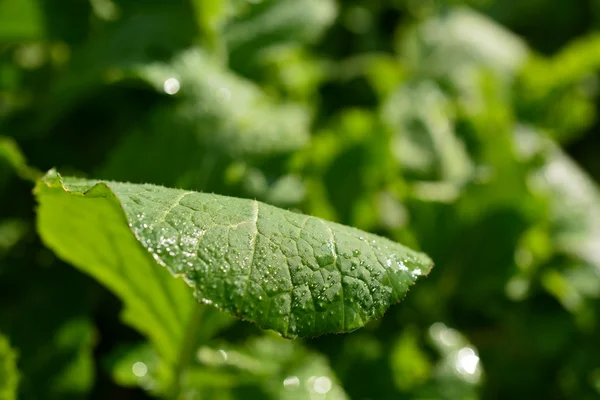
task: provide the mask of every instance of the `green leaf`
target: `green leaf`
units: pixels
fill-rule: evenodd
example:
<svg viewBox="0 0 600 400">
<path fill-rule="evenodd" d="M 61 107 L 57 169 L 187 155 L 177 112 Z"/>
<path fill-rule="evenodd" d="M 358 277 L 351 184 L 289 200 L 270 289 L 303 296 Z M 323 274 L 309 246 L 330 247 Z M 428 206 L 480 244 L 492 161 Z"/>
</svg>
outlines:
<svg viewBox="0 0 600 400">
<path fill-rule="evenodd" d="M 54 338 L 54 348 L 75 348 L 76 352 L 62 371 L 57 371 L 53 379 L 51 389 L 58 398 L 61 394 L 66 398 L 68 393 L 74 396 L 86 394 L 93 385 L 95 377 L 95 370 L 93 354 L 93 345 L 95 341 L 95 334 L 92 322 L 87 318 L 81 318 L 72 320 L 60 327 Z"/>
<path fill-rule="evenodd" d="M 0 400 L 12 400 L 16 399 L 17 390 L 19 378 L 16 362 L 17 356 L 16 352 L 12 349 L 6 337 L 0 334 Z"/>
<path fill-rule="evenodd" d="M 199 49 L 192 48 L 179 54 L 170 63 L 154 63 L 140 66 L 134 71 L 162 93 L 175 94 L 183 100 L 177 107 L 168 109 L 168 113 L 162 113 L 163 120 L 167 119 L 168 128 L 186 126 L 200 144 L 206 147 L 209 151 L 234 157 L 251 156 L 266 156 L 288 152 L 302 147 L 308 142 L 310 117 L 305 107 L 293 104 L 280 104 L 271 98 L 253 83 L 224 69 L 212 58 Z"/>
<path fill-rule="evenodd" d="M 551 235 L 553 251 L 567 255 L 574 259 L 580 260 L 600 271 L 600 256 L 597 250 L 600 243 L 600 190 L 593 178 L 553 141 L 545 136 L 543 132 L 524 127 L 516 132 L 515 138 L 522 156 L 532 158 L 536 156 L 541 159 L 542 166 L 532 171 L 530 182 L 531 187 L 548 198 L 549 212 L 548 221 L 551 225 Z"/>
<path fill-rule="evenodd" d="M 272 48 L 277 45 L 299 43 L 310 43 L 318 39 L 333 22 L 337 16 L 338 10 L 335 2 L 331 0 L 266 0 L 263 4 L 253 5 L 249 12 L 241 16 L 227 25 L 224 30 L 224 35 L 230 51 L 230 58 L 233 69 L 244 72 L 249 73 L 256 62 L 264 54 L 266 49 Z"/>
<path fill-rule="evenodd" d="M 146 342 L 127 344 L 116 347 L 104 361 L 104 367 L 112 376 L 114 381 L 124 387 L 134 387 L 138 386 L 155 393 L 159 393 L 167 387 L 172 377 L 171 365 L 166 364 L 150 343 Z M 203 310 L 201 330 L 197 335 L 195 344 L 204 342 L 209 338 L 233 324 L 234 318 L 215 309 Z M 186 388 L 196 381 L 186 382 L 182 387 Z M 188 350 L 192 353 L 196 349 L 191 346 Z M 187 376 L 194 371 L 185 371 Z"/>
<path fill-rule="evenodd" d="M 8 164 L 8 167 L 12 169 L 23 179 L 34 181 L 41 177 L 42 174 L 35 169 L 27 165 L 27 162 L 25 157 L 14 140 L 4 136 L 0 136 L 0 167 L 3 164 Z M 0 176 L 0 184 L 4 179 L 4 175 L 3 172 Z"/>
<path fill-rule="evenodd" d="M 65 265 L 50 265 L 43 268 L 25 261 L 12 265 L 0 279 L 0 330 L 11 338 L 11 344 L 19 353 L 19 368 L 23 377 L 19 386 L 20 398 L 29 399 L 42 398 L 50 400 L 78 399 L 85 395 L 93 386 L 95 378 L 94 354 L 97 337 L 93 322 L 90 317 L 92 299 L 97 296 L 96 286 L 87 278 Z M 25 276 L 21 275 L 24 268 L 32 273 Z M 23 315 L 32 315 L 36 318 L 23 319 Z M 48 299 L 52 299 L 53 307 L 48 307 Z"/>
<path fill-rule="evenodd" d="M 428 357 L 421 347 L 419 341 L 418 333 L 414 328 L 406 331 L 396 340 L 390 358 L 390 365 L 396 387 L 403 391 L 407 391 L 412 390 L 425 382 L 430 378 L 432 366 Z"/>
<path fill-rule="evenodd" d="M 0 220 L 0 259 L 2 259 L 11 249 L 14 246 L 28 233 L 29 226 L 21 219 L 7 219 L 5 220 Z"/>
<path fill-rule="evenodd" d="M 40 6 L 36 0 L 0 0 L 0 41 L 7 41 L 28 40 L 40 38 L 44 34 L 43 15 Z"/>
<path fill-rule="evenodd" d="M 191 3 L 194 5 L 197 23 L 199 29 L 202 35 L 204 46 L 214 52 L 218 52 L 223 50 L 223 43 L 221 43 L 221 31 L 220 27 L 223 25 L 223 21 L 227 14 L 228 2 L 224 0 L 205 1 L 201 0 L 195 0 Z"/>
<path fill-rule="evenodd" d="M 182 281 L 171 278 L 167 271 L 156 264 L 141 247 L 132 235 L 114 197 L 100 185 L 86 197 L 74 195 L 60 189 L 56 175 L 54 186 L 50 176 L 46 181 L 47 185 L 40 183 L 37 190 L 40 206 L 38 220 L 38 229 L 45 242 L 60 256 L 94 277 L 118 295 L 124 303 L 123 319 L 148 337 L 165 360 L 175 365 L 177 358 L 178 344 L 183 340 L 184 328 L 193 308 L 193 300 Z"/>
<path fill-rule="evenodd" d="M 410 286 L 421 276 L 429 273 L 432 263 L 427 256 L 381 237 L 317 218 L 298 214 L 254 201 L 147 185 L 62 178 L 54 170 L 38 183 L 36 191 L 39 203 L 38 228 L 44 242 L 60 256 L 95 276 L 125 299 L 128 304 L 127 319 L 166 349 L 172 349 L 172 336 L 181 336 L 180 321 L 186 318 L 191 307 L 182 280 L 168 279 L 169 273 L 182 278 L 193 288 L 197 299 L 288 337 L 309 336 L 355 330 L 374 318 L 381 317 L 388 307 L 402 299 Z"/>
<path fill-rule="evenodd" d="M 465 181 L 472 173 L 472 164 L 464 144 L 455 131 L 455 119 L 450 98 L 444 93 L 438 85 L 430 81 L 412 83 L 401 86 L 389 99 L 384 105 L 382 111 L 382 117 L 397 133 L 392 145 L 395 156 L 405 169 L 419 178 L 426 180 L 450 181 L 455 183 Z"/>
<path fill-rule="evenodd" d="M 484 372 L 477 350 L 460 332 L 440 322 L 435 322 L 429 329 L 429 339 L 440 355 L 440 359 L 433 373 L 432 379 L 419 391 L 418 398 L 457 399 L 476 400 L 480 398 L 477 388 L 483 382 Z"/>
<path fill-rule="evenodd" d="M 261 388 L 264 394 L 261 398 L 284 399 L 297 399 L 318 398 L 326 395 L 328 399 L 344 400 L 348 398 L 335 375 L 326 357 L 318 353 L 309 350 L 298 341 L 288 341 L 272 335 L 266 335 L 258 338 L 252 338 L 241 346 L 235 346 L 224 344 L 218 347 L 202 347 L 198 352 L 198 360 L 205 369 L 197 368 L 194 372 L 194 376 L 200 376 L 199 372 L 204 372 L 208 370 L 219 373 L 228 370 L 233 372 L 233 377 L 223 383 L 236 384 L 253 384 Z M 219 389 L 224 390 L 222 382 L 215 383 L 208 381 L 203 383 L 204 388 L 220 385 Z"/>
<path fill-rule="evenodd" d="M 593 265 L 600 271 L 600 256 L 597 251 L 600 241 L 600 191 L 597 185 L 590 176 L 567 155 L 556 146 L 549 142 L 550 147 L 545 164 L 533 178 L 537 188 L 544 190 L 551 196 L 551 220 L 554 224 L 553 237 L 558 250 L 583 260 Z"/>
<path fill-rule="evenodd" d="M 144 385 L 152 384 L 156 374 L 161 373 L 154 370 L 159 368 L 159 359 L 156 354 L 148 343 L 136 343 L 138 344 L 122 345 L 114 349 L 105 361 L 105 367 L 111 373 L 113 380 L 121 386 L 126 387 L 136 387 L 140 385 Z"/>
<path fill-rule="evenodd" d="M 589 35 L 578 38 L 570 42 L 551 58 L 537 56 L 530 59 L 521 72 L 519 82 L 516 87 L 519 108 L 529 121 L 535 121 L 536 125 L 548 129 L 553 137 L 560 142 L 569 142 L 586 133 L 594 124 L 597 112 L 595 106 L 596 90 L 590 90 L 590 83 L 600 67 L 600 35 L 594 33 Z"/>
<path fill-rule="evenodd" d="M 462 74 L 472 66 L 477 65 L 488 67 L 502 76 L 512 76 L 522 64 L 528 53 L 528 49 L 522 39 L 484 15 L 464 7 L 454 7 L 454 8 L 434 18 L 427 19 L 422 23 L 408 30 L 406 34 L 401 37 L 397 47 L 403 58 L 411 69 L 423 75 L 439 77 L 446 76 L 456 80 L 459 70 Z"/>
<path fill-rule="evenodd" d="M 98 174 L 115 180 L 136 181 L 149 181 L 165 185 L 202 190 L 220 188 L 223 181 L 219 175 L 232 159 L 253 160 L 285 154 L 305 146 L 309 139 L 309 127 L 311 116 L 306 107 L 288 103 L 278 103 L 253 83 L 226 70 L 200 49 L 188 49 L 167 63 L 154 63 L 138 66 L 130 72 L 152 85 L 162 94 L 173 93 L 174 103 L 163 104 L 153 109 L 146 120 L 137 124 L 135 129 L 124 136 L 117 147 L 110 153 Z M 139 153 L 140 145 L 145 148 L 145 152 Z M 132 164 L 130 159 L 135 159 L 140 162 Z M 165 168 L 155 168 L 162 164 Z"/>
<path fill-rule="evenodd" d="M 68 71 L 59 75 L 54 79 L 47 95 L 44 99 L 36 123 L 42 131 L 46 131 L 90 98 L 97 95 L 106 85 L 118 78 L 122 70 L 142 63 L 147 63 L 168 58 L 179 50 L 190 46 L 197 30 L 193 16 L 193 12 L 187 1 L 178 1 L 172 2 L 149 1 L 144 3 L 130 2 L 121 5 L 121 15 L 118 20 L 111 23 L 110 29 L 99 29 L 86 40 L 82 46 L 76 47 L 69 58 Z"/>
<path fill-rule="evenodd" d="M 337 14 L 337 7 L 334 1 L 328 0 L 268 0 L 263 4 L 253 7 L 248 14 L 228 25 L 226 29 L 226 35 L 228 43 L 234 50 L 242 46 L 247 46 L 254 49 L 279 42 L 293 41 L 310 42 L 316 38 L 334 21 Z"/>
</svg>

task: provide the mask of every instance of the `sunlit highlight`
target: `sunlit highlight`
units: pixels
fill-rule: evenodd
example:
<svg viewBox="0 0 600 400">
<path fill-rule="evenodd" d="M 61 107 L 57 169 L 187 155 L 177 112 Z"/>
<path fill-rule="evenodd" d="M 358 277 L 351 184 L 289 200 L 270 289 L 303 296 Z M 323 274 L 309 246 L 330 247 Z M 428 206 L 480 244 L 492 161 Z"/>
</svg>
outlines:
<svg viewBox="0 0 600 400">
<path fill-rule="evenodd" d="M 168 79 L 164 81 L 163 88 L 164 92 L 170 95 L 173 95 L 179 92 L 180 88 L 180 84 L 179 80 L 173 77 Z"/>
<path fill-rule="evenodd" d="M 148 369 L 145 363 L 141 362 L 137 362 L 133 364 L 132 369 L 133 374 L 138 377 L 143 377 L 147 375 Z"/>
</svg>

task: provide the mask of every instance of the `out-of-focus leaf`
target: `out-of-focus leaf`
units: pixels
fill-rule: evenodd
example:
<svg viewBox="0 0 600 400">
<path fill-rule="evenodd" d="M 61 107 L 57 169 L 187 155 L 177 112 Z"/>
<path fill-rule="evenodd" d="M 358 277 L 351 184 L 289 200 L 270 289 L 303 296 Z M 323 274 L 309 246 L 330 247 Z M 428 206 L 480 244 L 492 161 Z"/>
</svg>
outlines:
<svg viewBox="0 0 600 400">
<path fill-rule="evenodd" d="M 126 387 L 136 387 L 140 386 L 147 390 L 152 391 L 161 379 L 159 375 L 160 373 L 160 359 L 149 343 L 140 343 L 133 345 L 123 345 L 113 350 L 109 356 L 105 361 L 105 367 L 111 374 L 114 381 L 120 385 Z"/>
<path fill-rule="evenodd" d="M 124 344 L 112 350 L 104 361 L 104 367 L 111 375 L 114 381 L 123 387 L 140 387 L 151 393 L 158 394 L 162 393 L 172 378 L 171 366 L 164 362 L 149 342 L 141 342 L 132 344 Z M 220 331 L 233 324 L 234 318 L 216 310 L 206 309 L 202 316 L 201 331 L 197 334 L 196 342 L 203 343 Z M 193 387 L 214 386 L 213 382 L 202 380 L 203 372 L 194 369 L 186 372 L 181 378 L 189 382 L 182 386 L 186 388 Z M 194 351 L 193 347 L 188 351 Z"/>
<path fill-rule="evenodd" d="M 271 399 L 304 399 L 311 398 L 346 399 L 347 396 L 324 357 L 306 349 L 297 342 L 288 341 L 268 335 L 260 338 L 251 339 L 241 347 L 233 347 L 226 344 L 219 349 L 204 347 L 198 353 L 198 357 L 201 364 L 214 367 L 233 370 L 241 382 L 249 383 L 260 386 Z"/>
<path fill-rule="evenodd" d="M 433 372 L 435 376 L 429 387 L 424 388 L 422 393 L 419 397 L 431 396 L 442 399 L 479 399 L 477 388 L 482 383 L 483 371 L 477 350 L 470 344 L 462 334 L 442 323 L 438 322 L 432 325 L 429 330 L 430 340 L 440 354 L 441 358 Z"/>
<path fill-rule="evenodd" d="M 175 108 L 171 106 L 166 106 L 155 110 L 147 121 L 143 121 L 132 131 L 124 135 L 118 144 L 99 169 L 98 175 L 105 176 L 116 180 L 138 182 L 154 182 L 169 186 L 205 190 L 211 180 L 211 175 L 225 167 L 226 163 L 221 159 L 220 154 L 208 151 L 203 145 L 201 136 L 195 132 L 202 127 L 194 124 L 192 117 L 180 118 Z M 167 165 L 170 167 L 157 169 L 155 165 Z M 135 159 L 139 162 L 132 164 L 131 159 Z M 140 148 L 144 148 L 144 152 L 139 152 Z"/>
<path fill-rule="evenodd" d="M 293 170 L 300 172 L 306 176 L 307 196 L 305 207 L 312 213 L 328 219 L 350 221 L 354 225 L 366 230 L 375 230 L 381 227 L 382 221 L 385 217 L 376 206 L 375 195 L 384 191 L 389 183 L 397 180 L 398 164 L 394 159 L 390 146 L 392 132 L 379 120 L 374 112 L 359 108 L 346 110 L 336 117 L 313 138 L 310 145 L 301 152 L 296 153 L 293 162 Z"/>
<path fill-rule="evenodd" d="M 196 48 L 179 55 L 170 63 L 140 65 L 135 74 L 151 83 L 160 93 L 174 93 L 176 103 L 158 107 L 140 127 L 123 138 L 121 144 L 114 150 L 100 170 L 100 174 L 119 180 L 159 182 L 166 185 L 205 190 L 215 175 L 224 170 L 231 158 L 251 159 L 281 155 L 304 146 L 308 142 L 310 116 L 305 107 L 289 104 L 278 104 L 253 84 L 225 70 L 213 59 Z M 146 161 L 131 165 L 131 157 Z M 168 168 L 155 169 L 156 164 L 169 165 Z M 143 153 L 138 152 L 141 145 L 146 149 Z"/>
<path fill-rule="evenodd" d="M 546 93 L 564 88 L 577 83 L 596 71 L 600 66 L 600 35 L 595 34 L 583 37 L 571 43 L 567 46 L 551 59 L 534 58 L 531 63 L 524 72 L 528 76 L 524 82 L 526 89 L 534 91 L 533 94 Z"/>
<path fill-rule="evenodd" d="M 7 338 L 0 334 L 0 400 L 13 400 L 17 399 L 17 391 L 19 379 L 19 373 L 17 367 L 17 354 L 14 349 L 11 348 Z"/>
<path fill-rule="evenodd" d="M 305 185 L 297 175 L 286 175 L 279 178 L 273 182 L 269 182 L 268 178 L 260 169 L 249 169 L 245 174 L 243 182 L 244 191 L 248 196 L 278 207 L 289 207 L 297 205 L 302 201 L 305 195 L 306 191 Z"/>
<path fill-rule="evenodd" d="M 266 0 L 251 6 L 248 13 L 230 22 L 225 29 L 225 37 L 230 51 L 231 63 L 234 69 L 244 72 L 250 71 L 257 58 L 261 56 L 263 51 L 276 45 L 295 43 L 309 43 L 319 38 L 335 19 L 337 15 L 337 4 L 331 0 Z"/>
<path fill-rule="evenodd" d="M 552 207 L 551 211 L 554 219 L 553 238 L 559 251 L 572 255 L 595 266 L 600 274 L 600 192 L 595 182 L 576 164 L 557 148 L 548 143 L 551 147 L 548 152 L 545 164 L 536 176 L 535 181 L 536 186 L 542 190 L 546 190 L 551 199 Z"/>
<path fill-rule="evenodd" d="M 267 194 L 265 200 L 270 204 L 276 205 L 280 207 L 288 207 L 299 204 L 303 199 L 306 193 L 306 188 L 300 177 L 295 175 L 285 175 L 274 182 Z"/>
<path fill-rule="evenodd" d="M 328 77 L 328 71 L 329 63 L 308 52 L 304 47 L 291 45 L 289 46 L 278 46 L 264 50 L 258 64 L 264 71 L 261 78 L 264 74 L 265 86 L 273 86 L 290 98 L 296 100 L 301 100 L 309 103 L 318 98 L 318 90 L 323 83 Z"/>
<path fill-rule="evenodd" d="M 184 100 L 174 111 L 177 119 L 194 127 L 195 132 L 201 142 L 213 151 L 235 157 L 248 156 L 266 156 L 297 149 L 307 143 L 309 116 L 304 108 L 289 104 L 279 105 L 265 94 L 255 85 L 221 68 L 215 61 L 198 49 L 191 49 L 179 55 L 170 64 L 153 64 L 139 67 L 138 74 L 162 92 L 175 93 Z"/>
<path fill-rule="evenodd" d="M 522 40 L 488 18 L 468 8 L 457 7 L 434 18 L 427 19 L 421 24 L 401 35 L 398 45 L 400 54 L 410 67 L 416 73 L 431 77 L 442 77 L 453 78 L 463 73 L 474 65 L 479 66 L 485 66 L 505 76 L 513 75 L 525 59 L 528 51 Z"/>
<path fill-rule="evenodd" d="M 532 173 L 531 185 L 539 193 L 547 197 L 549 205 L 549 227 L 548 238 L 551 243 L 551 254 L 546 256 L 543 262 L 551 266 L 542 276 L 542 283 L 545 289 L 560 301 L 567 310 L 578 314 L 580 325 L 589 327 L 593 320 L 591 309 L 585 303 L 585 299 L 598 299 L 600 295 L 600 191 L 596 183 L 566 154 L 540 131 L 522 129 L 518 132 L 517 137 L 522 153 L 539 158 L 542 165 Z M 556 255 L 567 256 L 567 261 L 551 257 Z"/>
<path fill-rule="evenodd" d="M 389 306 L 401 300 L 410 286 L 421 276 L 429 273 L 432 263 L 427 256 L 384 238 L 352 228 L 276 208 L 259 202 L 154 186 L 60 178 L 54 170 L 37 184 L 36 193 L 40 202 L 38 227 L 43 240 L 62 257 L 100 279 L 127 302 L 127 321 L 152 338 L 168 360 L 174 361 L 174 339 L 181 338 L 182 321 L 187 321 L 190 306 L 181 280 L 170 279 L 168 272 L 175 276 L 183 276 L 199 300 L 278 332 L 287 337 L 310 336 L 358 329 L 371 319 L 382 316 Z M 73 235 L 74 231 L 89 232 L 87 241 Z M 129 269 L 124 269 L 123 254 L 127 254 Z"/>
<path fill-rule="evenodd" d="M 408 391 L 421 385 L 428 380 L 432 367 L 430 360 L 419 344 L 418 337 L 415 332 L 408 330 L 397 341 L 392 352 L 390 361 L 395 383 L 398 388 L 403 391 Z"/>
<path fill-rule="evenodd" d="M 12 346 L 19 351 L 19 367 L 22 372 L 22 377 L 19 389 L 19 398 L 27 399 L 44 398 L 51 400 L 66 399 L 76 400 L 85 397 L 95 382 L 95 369 L 93 359 L 93 352 L 96 341 L 95 329 L 91 321 L 85 314 L 89 312 L 90 304 L 89 282 L 84 281 L 70 270 L 58 270 L 54 267 L 45 269 L 24 264 L 32 269 L 39 281 L 26 276 L 27 284 L 7 273 L 2 278 L 0 317 L 0 329 L 11 337 Z M 37 315 L 34 320 L 23 319 L 23 315 Z M 52 299 L 54 307 L 48 309 L 48 299 Z"/>
<path fill-rule="evenodd" d="M 34 181 L 43 175 L 35 169 L 29 166 L 24 156 L 15 141 L 8 137 L 0 136 L 0 167 L 3 164 L 8 164 L 8 167 L 14 170 L 21 178 Z M 2 173 L 0 173 L 0 188 L 4 179 L 8 178 Z"/>
<path fill-rule="evenodd" d="M 10 251 L 10 249 L 14 246 L 23 238 L 28 231 L 28 226 L 23 220 L 19 219 L 9 219 L 0 221 L 0 260 Z"/>
<path fill-rule="evenodd" d="M 552 58 L 544 58 L 540 56 L 532 57 L 521 74 L 517 91 L 521 112 L 527 120 L 549 130 L 553 137 L 562 142 L 572 141 L 593 124 L 597 114 L 594 102 L 597 90 L 596 74 L 600 68 L 600 35 L 593 34 L 578 39 L 569 44 Z"/>
<path fill-rule="evenodd" d="M 201 0 L 194 0 L 193 3 L 195 7 L 196 18 L 199 29 L 201 33 L 201 37 L 205 46 L 215 52 L 223 52 L 220 33 L 227 12 L 228 0 L 222 0 L 207 1 Z"/>
<path fill-rule="evenodd" d="M 176 0 L 171 2 L 150 1 L 142 3 L 128 2 L 123 4 L 122 15 L 117 21 L 111 22 L 110 29 L 102 29 L 81 47 L 76 48 L 71 57 L 67 68 L 55 79 L 47 97 L 45 98 L 43 111 L 37 122 L 38 128 L 46 132 L 80 102 L 88 99 L 96 93 L 106 84 L 118 80 L 124 68 L 130 68 L 134 65 L 167 59 L 178 51 L 192 44 L 196 31 L 194 14 L 185 0 Z"/>
<path fill-rule="evenodd" d="M 390 98 L 383 108 L 383 117 L 397 132 L 392 146 L 396 158 L 406 171 L 423 180 L 429 180 L 448 181 L 452 183 L 460 183 L 469 178 L 472 173 L 472 166 L 464 144 L 457 136 L 454 130 L 454 117 L 451 102 L 434 82 L 427 81 L 420 83 L 401 86 Z"/>
<path fill-rule="evenodd" d="M 542 282 L 547 291 L 557 298 L 567 310 L 574 312 L 579 311 L 583 303 L 583 299 L 574 287 L 561 274 L 556 271 L 547 271 L 542 278 Z"/>
<path fill-rule="evenodd" d="M 90 320 L 83 318 L 70 321 L 62 326 L 56 334 L 53 347 L 58 348 L 66 348 L 73 346 L 79 349 L 75 354 L 75 356 L 64 370 L 60 371 L 54 378 L 51 391 L 60 394 L 83 395 L 87 393 L 94 383 L 95 375 L 95 368 L 93 358 L 93 346 L 95 341 L 93 325 Z"/>
<path fill-rule="evenodd" d="M 36 39 L 40 38 L 44 33 L 43 14 L 37 1 L 33 0 L 0 0 L 0 42 L 7 42 Z"/>
</svg>

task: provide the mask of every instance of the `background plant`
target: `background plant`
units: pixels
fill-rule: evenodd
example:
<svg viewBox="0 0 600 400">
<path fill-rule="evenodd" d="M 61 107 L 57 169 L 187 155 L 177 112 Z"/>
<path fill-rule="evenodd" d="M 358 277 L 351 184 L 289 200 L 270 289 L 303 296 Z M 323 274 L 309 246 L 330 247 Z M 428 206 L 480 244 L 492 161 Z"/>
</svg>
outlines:
<svg viewBox="0 0 600 400">
<path fill-rule="evenodd" d="M 42 244 L 36 232 L 31 180 L 38 171 L 54 167 L 68 175 L 155 184 L 255 199 L 374 232 L 428 253 L 438 267 L 385 317 L 351 334 L 287 341 L 218 313 L 203 316 L 208 337 L 195 353 L 183 390 L 190 398 L 280 398 L 287 396 L 366 399 L 595 398 L 600 394 L 599 333 L 600 209 L 597 119 L 597 72 L 600 65 L 600 40 L 596 32 L 599 6 L 596 1 L 391 1 L 385 2 L 314 0 L 210 1 L 66 1 L 2 0 L 0 8 L 0 242 L 0 396 L 11 396 L 18 380 L 19 399 L 146 398 L 156 393 L 166 371 L 147 339 L 120 321 L 121 301 L 97 282 L 57 258 Z"/>
</svg>

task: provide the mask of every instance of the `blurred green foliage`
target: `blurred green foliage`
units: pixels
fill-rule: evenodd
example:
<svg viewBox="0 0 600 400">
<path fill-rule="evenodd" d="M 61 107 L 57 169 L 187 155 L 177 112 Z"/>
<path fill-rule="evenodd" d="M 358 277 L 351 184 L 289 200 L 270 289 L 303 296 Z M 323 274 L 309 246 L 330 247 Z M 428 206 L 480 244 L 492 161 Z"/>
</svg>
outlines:
<svg viewBox="0 0 600 400">
<path fill-rule="evenodd" d="M 184 384 L 188 398 L 505 399 L 596 399 L 600 394 L 600 225 L 598 87 L 600 64 L 600 2 L 593 0 L 390 0 L 386 1 L 282 0 L 146 0 L 0 0 L 0 332 L 9 339 L 0 341 L 0 377 L 15 361 L 7 342 L 18 353 L 19 399 L 142 399 L 154 394 L 153 370 L 157 355 L 142 337 L 118 321 L 121 304 L 106 289 L 59 260 L 41 245 L 35 230 L 31 179 L 53 166 L 67 174 L 163 185 L 251 198 L 369 230 L 427 252 L 437 264 L 431 275 L 383 318 L 354 333 L 288 342 L 242 322 L 206 321 L 207 327 L 219 335 L 199 350 Z"/>
</svg>

